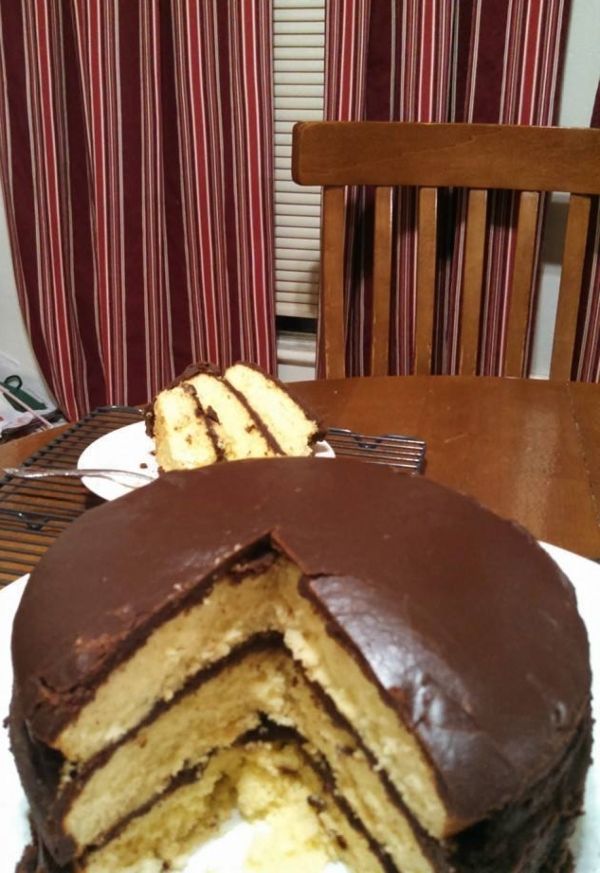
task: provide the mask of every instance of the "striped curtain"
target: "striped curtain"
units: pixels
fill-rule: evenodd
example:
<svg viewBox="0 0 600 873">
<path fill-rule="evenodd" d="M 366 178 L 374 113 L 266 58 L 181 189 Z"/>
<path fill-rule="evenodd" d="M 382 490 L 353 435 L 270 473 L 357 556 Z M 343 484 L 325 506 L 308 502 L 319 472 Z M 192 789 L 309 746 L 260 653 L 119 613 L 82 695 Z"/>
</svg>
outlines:
<svg viewBox="0 0 600 873">
<path fill-rule="evenodd" d="M 143 402 L 194 359 L 225 365 L 238 358 L 253 361 L 271 371 L 275 367 L 272 200 L 271 2 L 267 0 L 4 0 L 0 5 L 0 168 L 20 303 L 40 365 L 65 414 L 72 419 L 101 404 Z"/>
<path fill-rule="evenodd" d="M 580 381 L 600 382 L 600 198 L 596 198 L 592 208 L 583 284 L 585 299 L 580 313 L 581 319 L 578 336 L 579 344 L 579 358 L 577 364 L 577 377 Z M 591 122 L 591 127 L 600 127 L 600 84 L 599 82 Z"/>
<path fill-rule="evenodd" d="M 332 120 L 359 120 L 552 124 L 555 119 L 570 0 L 502 0 L 492 3 L 481 0 L 332 0 L 327 9 L 326 117 Z M 502 373 L 507 307 L 514 252 L 517 203 L 512 193 L 496 192 L 491 195 L 483 312 L 483 334 L 478 371 L 484 374 Z M 465 191 L 446 192 L 439 209 L 443 217 L 437 278 L 436 372 L 455 373 L 458 365 L 457 331 L 464 254 L 466 203 Z M 347 336 L 347 372 L 367 374 L 371 302 L 370 268 L 372 252 L 365 242 L 373 217 L 369 192 L 361 189 L 350 194 L 346 304 Z M 410 373 L 413 367 L 416 270 L 415 192 L 408 189 L 399 192 L 395 210 L 395 249 L 392 268 L 392 310 L 390 346 L 390 373 Z"/>
</svg>

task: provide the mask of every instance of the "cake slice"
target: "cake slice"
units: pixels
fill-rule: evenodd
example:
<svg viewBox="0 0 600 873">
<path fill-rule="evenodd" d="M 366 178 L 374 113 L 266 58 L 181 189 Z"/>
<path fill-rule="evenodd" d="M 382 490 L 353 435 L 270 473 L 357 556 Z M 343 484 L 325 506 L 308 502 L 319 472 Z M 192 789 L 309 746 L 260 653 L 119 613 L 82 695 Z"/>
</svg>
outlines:
<svg viewBox="0 0 600 873">
<path fill-rule="evenodd" d="M 242 395 L 222 377 L 217 369 L 209 364 L 195 364 L 187 368 L 182 375 L 158 394 L 146 412 L 146 430 L 155 441 L 157 466 L 161 472 L 202 467 L 219 461 L 271 457 L 284 454 L 276 440 Z"/>
<path fill-rule="evenodd" d="M 237 363 L 226 370 L 225 377 L 230 384 L 245 397 L 247 401 L 264 422 L 283 450 L 283 454 L 290 456 L 308 456 L 312 454 L 312 447 L 318 436 L 319 428 L 317 423 L 302 406 L 292 396 L 283 384 L 269 376 L 253 365 L 245 363 Z"/>
<path fill-rule="evenodd" d="M 312 447 L 319 434 L 319 425 L 281 384 L 254 365 L 239 363 L 228 369 L 224 377 L 212 364 L 193 364 L 176 380 L 157 395 L 146 414 L 148 434 L 155 440 L 157 464 L 162 472 L 200 467 L 216 462 L 282 456 L 304 456 L 312 454 Z"/>
</svg>

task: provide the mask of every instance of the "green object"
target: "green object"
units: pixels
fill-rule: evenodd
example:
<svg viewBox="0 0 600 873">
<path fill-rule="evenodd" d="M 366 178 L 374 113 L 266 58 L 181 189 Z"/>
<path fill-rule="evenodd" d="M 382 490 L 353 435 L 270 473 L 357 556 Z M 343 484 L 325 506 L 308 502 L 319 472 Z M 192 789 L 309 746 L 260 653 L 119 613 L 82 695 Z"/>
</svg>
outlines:
<svg viewBox="0 0 600 873">
<path fill-rule="evenodd" d="M 21 377 L 15 374 L 7 377 L 0 383 L 11 393 L 5 395 L 9 403 L 18 411 L 26 411 L 26 407 L 36 410 L 45 409 L 45 404 L 26 392 L 22 388 L 23 383 Z"/>
</svg>

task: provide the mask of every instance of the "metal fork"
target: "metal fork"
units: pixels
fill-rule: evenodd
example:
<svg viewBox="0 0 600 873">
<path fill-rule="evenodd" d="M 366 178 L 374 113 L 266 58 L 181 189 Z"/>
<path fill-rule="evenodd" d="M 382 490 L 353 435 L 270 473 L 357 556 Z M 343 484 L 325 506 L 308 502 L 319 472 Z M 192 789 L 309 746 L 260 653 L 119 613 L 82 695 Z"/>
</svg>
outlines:
<svg viewBox="0 0 600 873">
<path fill-rule="evenodd" d="M 385 464 L 402 468 L 419 473 L 423 471 L 426 447 L 425 441 L 412 437 L 397 434 L 367 435 L 344 428 L 333 427 L 328 429 L 325 437 L 335 452 L 336 456 L 354 457 L 375 463 Z"/>
<path fill-rule="evenodd" d="M 156 477 L 146 473 L 122 469 L 96 468 L 83 469 L 79 468 L 44 468 L 22 467 L 6 467 L 1 468 L 5 474 L 18 478 L 29 479 L 40 479 L 64 477 L 71 478 L 98 477 L 122 482 L 123 478 L 137 479 L 141 485 L 153 481 Z"/>
</svg>

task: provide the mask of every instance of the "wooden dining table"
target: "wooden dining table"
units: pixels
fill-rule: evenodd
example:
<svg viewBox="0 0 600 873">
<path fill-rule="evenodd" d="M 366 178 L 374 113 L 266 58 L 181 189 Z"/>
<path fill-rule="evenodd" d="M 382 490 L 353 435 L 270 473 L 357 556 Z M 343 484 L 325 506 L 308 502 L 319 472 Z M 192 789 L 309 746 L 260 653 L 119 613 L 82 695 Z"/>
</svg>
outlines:
<svg viewBox="0 0 600 873">
<path fill-rule="evenodd" d="M 423 475 L 471 496 L 504 517 L 514 519 L 537 538 L 593 559 L 600 559 L 600 384 L 480 377 L 412 376 L 321 380 L 293 383 L 292 390 L 328 426 L 346 427 L 367 434 L 402 433 L 426 440 L 426 462 Z M 16 466 L 63 431 L 65 427 L 35 433 L 0 446 L 0 467 Z"/>
</svg>

